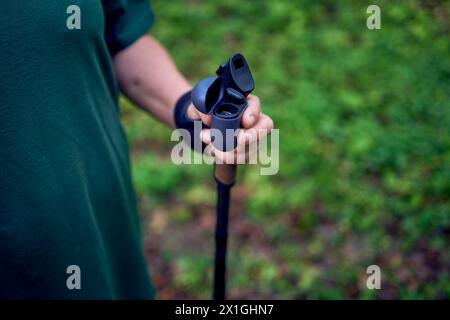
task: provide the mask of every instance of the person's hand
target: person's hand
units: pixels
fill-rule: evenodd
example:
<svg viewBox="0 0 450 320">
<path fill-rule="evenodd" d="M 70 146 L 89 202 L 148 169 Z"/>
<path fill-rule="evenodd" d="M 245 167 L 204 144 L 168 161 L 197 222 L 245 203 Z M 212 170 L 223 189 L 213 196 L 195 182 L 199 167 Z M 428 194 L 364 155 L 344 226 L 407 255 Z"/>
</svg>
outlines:
<svg viewBox="0 0 450 320">
<path fill-rule="evenodd" d="M 253 152 L 257 151 L 257 143 L 271 132 L 274 127 L 273 119 L 261 112 L 260 99 L 254 95 L 249 95 L 247 98 L 248 105 L 242 117 L 241 123 L 242 129 L 240 129 L 237 139 L 237 147 L 233 150 L 226 152 L 216 149 L 211 142 L 211 129 L 203 129 L 200 134 L 200 138 L 205 145 L 206 145 L 205 152 L 216 157 L 216 162 L 229 164 L 238 163 L 242 163 L 243 159 L 246 160 L 250 155 L 249 151 Z M 192 105 L 186 110 L 190 119 L 200 119 L 206 126 L 210 127 L 211 123 L 211 116 L 201 113 Z M 248 148 L 251 144 L 252 148 Z"/>
</svg>

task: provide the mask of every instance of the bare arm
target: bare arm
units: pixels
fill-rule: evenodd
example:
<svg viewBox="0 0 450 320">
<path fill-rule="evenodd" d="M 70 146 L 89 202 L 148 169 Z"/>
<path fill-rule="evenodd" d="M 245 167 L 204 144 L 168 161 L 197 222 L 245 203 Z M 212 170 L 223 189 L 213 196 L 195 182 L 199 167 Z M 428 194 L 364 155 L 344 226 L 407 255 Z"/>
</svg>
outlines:
<svg viewBox="0 0 450 320">
<path fill-rule="evenodd" d="M 141 108 L 147 111 L 170 127 L 174 127 L 173 116 L 173 109 L 178 98 L 187 91 L 191 89 L 190 85 L 177 69 L 172 59 L 163 47 L 152 37 L 147 35 L 142 37 L 130 46 L 116 54 L 113 59 L 115 72 L 121 89 L 128 98 Z"/>
</svg>

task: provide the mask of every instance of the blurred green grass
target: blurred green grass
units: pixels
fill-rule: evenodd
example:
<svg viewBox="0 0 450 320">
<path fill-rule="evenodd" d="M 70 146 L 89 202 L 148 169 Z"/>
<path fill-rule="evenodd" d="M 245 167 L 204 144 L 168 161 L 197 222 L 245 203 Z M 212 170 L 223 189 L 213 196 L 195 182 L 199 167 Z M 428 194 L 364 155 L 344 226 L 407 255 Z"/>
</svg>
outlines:
<svg viewBox="0 0 450 320">
<path fill-rule="evenodd" d="M 366 29 L 366 9 L 370 2 L 356 1 L 167 1 L 153 0 L 152 5 L 157 19 L 151 33 L 166 46 L 185 75 L 193 83 L 215 71 L 219 63 L 235 52 L 241 52 L 246 56 L 255 78 L 256 93 L 261 99 L 264 112 L 271 116 L 280 130 L 280 173 L 275 176 L 260 176 L 257 166 L 240 167 L 239 186 L 234 190 L 229 261 L 229 289 L 231 298 L 362 298 L 410 298 L 415 299 L 450 298 L 450 203 L 450 77 L 450 2 L 430 1 L 378 1 L 382 16 L 382 30 Z M 131 106 L 130 102 L 122 100 L 122 116 L 132 150 L 133 175 L 143 219 L 150 267 L 160 298 L 209 298 L 211 279 L 214 219 L 214 187 L 209 166 L 174 166 L 170 160 L 170 131 Z M 382 269 L 382 290 L 372 291 L 365 288 L 366 267 L 377 263 Z"/>
</svg>

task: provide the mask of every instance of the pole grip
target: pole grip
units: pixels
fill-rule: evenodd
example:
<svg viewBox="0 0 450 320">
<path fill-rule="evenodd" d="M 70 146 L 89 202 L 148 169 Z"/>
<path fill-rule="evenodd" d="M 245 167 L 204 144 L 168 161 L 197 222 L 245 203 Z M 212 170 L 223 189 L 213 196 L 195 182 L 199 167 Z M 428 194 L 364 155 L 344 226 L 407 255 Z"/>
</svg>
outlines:
<svg viewBox="0 0 450 320">
<path fill-rule="evenodd" d="M 232 186 L 235 182 L 236 173 L 237 169 L 237 165 L 235 164 L 215 164 L 215 170 L 214 174 L 216 181 L 217 181 L 225 185 L 227 185 Z"/>
</svg>

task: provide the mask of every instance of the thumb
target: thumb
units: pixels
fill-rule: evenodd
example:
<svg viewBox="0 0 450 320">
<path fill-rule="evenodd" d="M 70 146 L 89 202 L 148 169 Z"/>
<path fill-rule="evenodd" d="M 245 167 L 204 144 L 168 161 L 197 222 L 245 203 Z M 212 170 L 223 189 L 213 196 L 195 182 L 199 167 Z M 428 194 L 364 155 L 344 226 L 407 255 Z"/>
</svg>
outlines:
<svg viewBox="0 0 450 320">
<path fill-rule="evenodd" d="M 197 112 L 200 118 L 203 123 L 204 124 L 208 127 L 212 126 L 211 125 L 211 115 L 209 115 L 202 113 L 197 110 Z"/>
<path fill-rule="evenodd" d="M 200 116 L 200 114 L 193 104 L 191 103 L 188 107 L 186 111 L 186 114 L 189 119 L 193 120 L 197 120 L 201 119 Z"/>
</svg>

